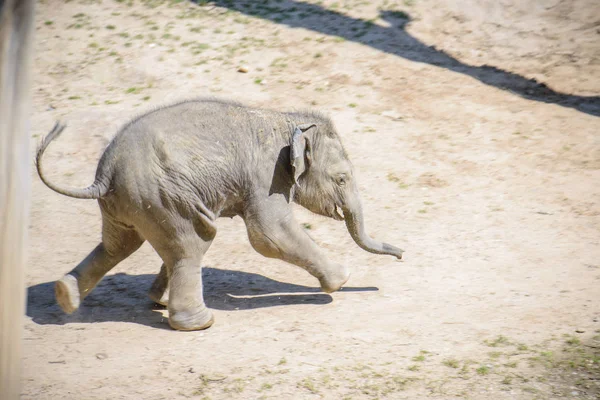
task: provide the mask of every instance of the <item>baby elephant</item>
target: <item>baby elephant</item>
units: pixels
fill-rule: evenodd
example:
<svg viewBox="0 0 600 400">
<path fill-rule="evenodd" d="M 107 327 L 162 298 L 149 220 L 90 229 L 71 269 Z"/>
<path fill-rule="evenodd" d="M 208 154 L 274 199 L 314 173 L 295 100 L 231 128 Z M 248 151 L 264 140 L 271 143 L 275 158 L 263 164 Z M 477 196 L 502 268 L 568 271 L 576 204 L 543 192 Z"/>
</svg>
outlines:
<svg viewBox="0 0 600 400">
<path fill-rule="evenodd" d="M 244 219 L 251 245 L 263 256 L 280 259 L 303 268 L 319 280 L 322 290 L 329 293 L 340 289 L 350 276 L 346 267 L 330 261 L 293 218 L 290 202 L 295 202 L 315 213 L 344 221 L 354 241 L 365 251 L 402 257 L 402 249 L 371 239 L 365 232 L 361 204 L 352 166 L 331 120 L 315 112 L 281 112 L 247 107 L 237 103 L 212 99 L 197 99 L 162 107 L 138 117 L 124 126 L 107 147 L 99 162 L 94 183 L 83 189 L 62 187 L 46 179 L 41 161 L 45 149 L 66 127 L 58 122 L 37 149 L 36 164 L 39 177 L 52 190 L 74 198 L 98 200 L 102 216 L 102 242 L 75 268 L 55 284 L 56 301 L 66 313 L 72 313 L 109 270 L 133 253 L 147 240 L 162 258 L 164 264 L 150 291 L 152 300 L 168 306 L 170 327 L 179 330 L 198 330 L 207 328 L 214 323 L 212 312 L 204 306 L 201 261 L 217 232 L 216 218 L 239 216 Z"/>
</svg>

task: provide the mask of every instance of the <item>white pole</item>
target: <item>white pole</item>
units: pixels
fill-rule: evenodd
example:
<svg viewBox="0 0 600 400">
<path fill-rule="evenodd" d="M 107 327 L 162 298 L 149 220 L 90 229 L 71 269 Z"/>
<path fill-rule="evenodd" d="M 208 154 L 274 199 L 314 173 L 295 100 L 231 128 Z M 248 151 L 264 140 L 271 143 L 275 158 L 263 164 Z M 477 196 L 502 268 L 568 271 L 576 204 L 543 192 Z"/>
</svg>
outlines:
<svg viewBox="0 0 600 400">
<path fill-rule="evenodd" d="M 34 0 L 0 0 L 0 398 L 4 400 L 19 400 L 21 389 L 22 357 L 22 337 L 26 297 L 25 276 L 27 235 L 30 200 L 30 158 L 29 151 L 30 91 L 30 70 L 34 24 Z"/>
</svg>

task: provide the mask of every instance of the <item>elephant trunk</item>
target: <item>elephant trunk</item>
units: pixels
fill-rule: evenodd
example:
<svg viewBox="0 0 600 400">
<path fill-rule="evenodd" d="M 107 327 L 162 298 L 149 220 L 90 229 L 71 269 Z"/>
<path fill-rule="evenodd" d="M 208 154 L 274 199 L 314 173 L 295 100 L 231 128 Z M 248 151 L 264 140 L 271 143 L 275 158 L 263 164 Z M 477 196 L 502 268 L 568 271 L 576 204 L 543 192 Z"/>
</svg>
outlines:
<svg viewBox="0 0 600 400">
<path fill-rule="evenodd" d="M 354 201 L 353 201 L 342 208 L 347 228 L 351 236 L 358 246 L 371 253 L 392 255 L 401 260 L 403 251 L 403 250 L 389 244 L 382 242 L 376 241 L 366 234 L 361 201 L 356 190 L 355 192 Z"/>
</svg>

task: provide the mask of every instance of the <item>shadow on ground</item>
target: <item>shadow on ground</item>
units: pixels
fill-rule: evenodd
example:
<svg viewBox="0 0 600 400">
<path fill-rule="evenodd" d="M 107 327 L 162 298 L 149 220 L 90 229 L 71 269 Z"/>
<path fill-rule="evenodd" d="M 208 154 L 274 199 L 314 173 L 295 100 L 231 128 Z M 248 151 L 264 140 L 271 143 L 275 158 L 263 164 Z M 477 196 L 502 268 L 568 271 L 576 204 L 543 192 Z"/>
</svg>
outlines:
<svg viewBox="0 0 600 400">
<path fill-rule="evenodd" d="M 404 29 L 412 19 L 407 13 L 400 11 L 381 11 L 379 16 L 391 26 L 385 27 L 366 20 L 351 17 L 335 11 L 326 9 L 318 5 L 291 0 L 280 0 L 276 2 L 262 1 L 249 1 L 216 0 L 209 3 L 249 15 L 266 19 L 294 28 L 300 27 L 329 35 L 339 36 L 347 40 L 357 42 L 394 55 L 413 61 L 437 66 L 470 76 L 485 84 L 507 91 L 530 100 L 564 106 L 595 116 L 600 116 L 600 96 L 582 96 L 560 93 L 537 81 L 497 67 L 485 65 L 479 66 L 468 65 L 432 46 L 427 46 Z M 194 2 L 207 6 L 208 1 Z"/>
<path fill-rule="evenodd" d="M 168 328 L 167 322 L 159 310 L 165 308 L 152 302 L 147 295 L 149 289 L 156 276 L 152 274 L 134 275 L 121 273 L 106 276 L 85 300 L 79 310 L 71 315 L 65 314 L 56 303 L 54 296 L 54 282 L 47 282 L 28 287 L 27 314 L 37 324 L 63 325 L 70 323 L 123 322 L 132 322 L 159 328 Z M 203 271 L 205 302 L 209 308 L 220 310 L 243 310 L 290 305 L 323 305 L 333 302 L 331 295 L 321 292 L 320 288 L 291 284 L 277 281 L 258 274 L 205 267 Z M 345 287 L 340 291 L 349 292 L 378 291 L 377 287 Z"/>
</svg>

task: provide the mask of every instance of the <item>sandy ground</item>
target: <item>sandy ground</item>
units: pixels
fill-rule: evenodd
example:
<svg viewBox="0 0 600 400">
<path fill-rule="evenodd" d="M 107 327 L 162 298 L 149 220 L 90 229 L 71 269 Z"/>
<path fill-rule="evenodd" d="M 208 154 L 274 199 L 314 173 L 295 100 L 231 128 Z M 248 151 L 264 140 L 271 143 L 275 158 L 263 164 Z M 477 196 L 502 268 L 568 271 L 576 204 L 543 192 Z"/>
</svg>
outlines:
<svg viewBox="0 0 600 400">
<path fill-rule="evenodd" d="M 77 264 L 100 240 L 100 218 L 96 202 L 63 197 L 47 189 L 33 172 L 23 399 L 372 399 L 515 399 L 600 398 L 600 295 L 600 13 L 595 0 L 477 1 L 220 1 L 199 5 L 182 2 L 118 0 L 41 0 L 37 8 L 32 156 L 37 142 L 59 118 L 69 123 L 66 132 L 48 151 L 44 161 L 55 182 L 83 186 L 91 183 L 99 155 L 122 123 L 151 107 L 189 97 L 211 95 L 279 109 L 314 108 L 327 112 L 336 123 L 357 171 L 370 234 L 406 250 L 404 262 L 363 252 L 352 241 L 343 224 L 297 208 L 297 217 L 332 259 L 349 264 L 353 275 L 343 290 L 329 295 L 319 291 L 317 282 L 304 271 L 253 252 L 240 218 L 219 220 L 219 233 L 204 262 L 206 302 L 215 312 L 216 325 L 203 332 L 175 332 L 168 327 L 166 310 L 147 299 L 147 291 L 162 262 L 148 244 L 112 270 L 74 315 L 64 315 L 53 299 L 53 282 Z"/>
</svg>

